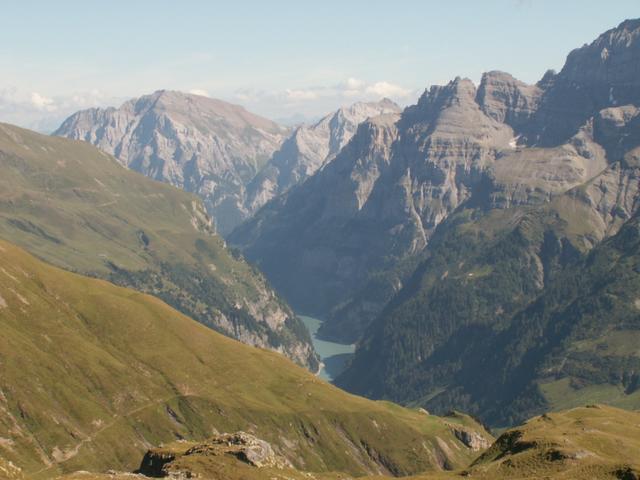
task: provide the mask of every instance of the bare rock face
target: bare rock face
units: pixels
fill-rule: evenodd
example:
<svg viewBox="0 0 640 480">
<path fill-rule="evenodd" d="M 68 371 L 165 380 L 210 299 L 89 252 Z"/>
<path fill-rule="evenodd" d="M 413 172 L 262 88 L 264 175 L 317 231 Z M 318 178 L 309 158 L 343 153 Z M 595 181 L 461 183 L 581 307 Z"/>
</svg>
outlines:
<svg viewBox="0 0 640 480">
<path fill-rule="evenodd" d="M 619 107 L 612 107 L 601 110 L 592 121 L 592 137 L 601 146 L 609 164 L 581 187 L 568 192 L 567 196 L 574 200 L 583 213 L 584 220 L 589 226 L 589 235 L 585 236 L 590 248 L 604 238 L 614 235 L 626 221 L 632 217 L 640 205 L 640 139 L 637 134 L 640 130 L 640 109 L 632 104 Z"/>
<path fill-rule="evenodd" d="M 255 467 L 276 467 L 291 466 L 287 460 L 275 454 L 274 451 L 269 443 L 243 431 L 232 434 L 225 434 L 219 435 L 211 439 L 208 443 L 196 446 L 188 450 L 184 455 L 202 455 L 217 454 L 221 451 L 235 456 L 239 459 Z"/>
<path fill-rule="evenodd" d="M 68 118 L 54 134 L 88 142 L 113 155 L 124 165 L 145 175 L 197 194 L 202 198 L 220 233 L 225 236 L 237 225 L 252 215 L 269 200 L 305 180 L 335 157 L 356 132 L 357 126 L 368 118 L 387 113 L 398 113 L 401 108 L 388 99 L 370 103 L 361 102 L 339 109 L 313 125 L 299 127 L 292 133 L 272 122 L 248 112 L 241 107 L 210 98 L 170 91 L 159 91 L 127 102 L 119 108 L 91 109 L 79 112 Z"/>
<path fill-rule="evenodd" d="M 358 102 L 348 107 L 344 107 L 326 116 L 313 125 L 298 127 L 276 152 L 262 171 L 248 184 L 245 209 L 252 214 L 274 197 L 287 191 L 292 187 L 305 180 L 333 159 L 354 135 L 359 124 L 369 118 L 388 113 L 400 113 L 400 107 L 388 99 L 384 99 L 378 102 Z"/>
<path fill-rule="evenodd" d="M 478 432 L 461 427 L 458 426 L 454 427 L 452 425 L 452 430 L 454 434 L 461 442 L 472 450 L 477 452 L 485 450 L 491 446 L 491 442 L 479 433 Z"/>
<path fill-rule="evenodd" d="M 248 112 L 242 107 L 206 97 L 165 90 L 125 102 L 120 108 L 92 109 L 81 111 L 68 118 L 54 134 L 88 142 L 113 155 L 124 165 L 145 175 L 197 194 L 202 198 L 208 211 L 214 219 L 218 231 L 224 235 L 248 215 L 243 207 L 246 184 L 250 181 L 279 147 L 288 132 L 273 122 Z"/>
<path fill-rule="evenodd" d="M 556 75 L 552 74 L 546 75 L 538 85 L 544 89 L 537 111 L 525 134 L 526 142 L 531 145 L 546 146 L 554 146 L 573 136 L 595 113 L 607 107 L 640 104 L 640 19 L 626 21 L 601 35 L 590 44 L 574 50 L 569 54 L 562 70 Z"/>
<path fill-rule="evenodd" d="M 526 124 L 537 110 L 543 90 L 538 85 L 528 85 L 516 79 L 508 73 L 497 71 L 491 71 L 483 75 L 477 94 L 476 100 L 485 114 L 499 122 L 508 124 L 517 132 Z"/>
<path fill-rule="evenodd" d="M 575 50 L 570 53 L 560 74 L 565 80 L 582 86 L 591 86 L 598 89 L 589 93 L 596 95 L 596 99 L 605 103 L 616 103 L 620 105 L 631 103 L 639 103 L 640 97 L 640 79 L 636 67 L 640 61 L 640 19 L 626 20 L 618 26 L 604 33 L 591 43 Z"/>
<path fill-rule="evenodd" d="M 240 245 L 255 245 L 256 251 L 251 246 L 244 254 L 258 261 L 262 270 L 271 274 L 270 281 L 278 288 L 289 293 L 299 301 L 293 306 L 311 311 L 305 303 L 319 305 L 340 294 L 345 280 L 361 275 L 369 258 L 359 257 L 360 253 L 369 256 L 367 247 L 358 248 L 363 239 L 362 229 L 378 230 L 383 222 L 364 212 L 381 178 L 389 174 L 391 147 L 398 134 L 396 126 L 398 115 L 388 114 L 367 120 L 358 127 L 358 132 L 336 158 L 323 169 L 296 188 L 268 203 L 255 217 L 239 227 L 229 237 L 230 243 Z M 383 216 L 395 220 L 395 212 L 389 208 Z M 350 220 L 361 217 L 362 221 L 349 225 Z M 339 254 L 340 249 L 351 253 L 346 256 Z M 384 204 L 375 207 L 384 210 Z"/>
<path fill-rule="evenodd" d="M 401 123 L 405 128 L 397 148 L 398 156 L 411 160 L 406 172 L 411 178 L 412 191 L 408 192 L 424 230 L 424 246 L 433 229 L 452 211 L 469 198 L 473 190 L 483 179 L 482 173 L 494 162 L 498 152 L 508 147 L 514 133 L 510 127 L 486 115 L 476 101 L 476 88 L 470 80 L 458 78 L 445 86 L 435 86 L 422 96 L 417 105 L 406 110 Z"/>
<path fill-rule="evenodd" d="M 593 122 L 590 121 L 565 143 L 555 147 L 543 148 L 522 148 L 512 145 L 513 149 L 501 151 L 488 173 L 492 180 L 491 207 L 496 208 L 507 208 L 518 205 L 531 205 L 549 201 L 554 197 L 580 185 L 597 176 L 607 168 L 608 163 L 605 149 L 595 141 L 593 131 Z"/>
</svg>

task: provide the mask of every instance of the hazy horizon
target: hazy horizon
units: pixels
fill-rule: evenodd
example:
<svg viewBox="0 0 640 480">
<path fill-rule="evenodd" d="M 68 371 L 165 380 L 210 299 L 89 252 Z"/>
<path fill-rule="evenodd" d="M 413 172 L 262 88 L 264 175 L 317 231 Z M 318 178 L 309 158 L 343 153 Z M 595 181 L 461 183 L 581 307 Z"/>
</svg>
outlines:
<svg viewBox="0 0 640 480">
<path fill-rule="evenodd" d="M 314 119 L 342 105 L 388 97 L 403 105 L 411 103 L 430 85 L 445 83 L 459 75 L 478 82 L 483 71 L 503 70 L 530 84 L 538 80 L 547 69 L 560 69 L 568 53 L 626 19 L 637 16 L 637 2 L 624 0 L 602 8 L 600 2 L 568 1 L 558 5 L 550 1 L 500 0 L 487 5 L 463 0 L 455 10 L 439 2 L 396 1 L 392 9 L 380 1 L 350 2 L 347 6 L 335 1 L 306 5 L 303 12 L 295 2 L 281 1 L 274 7 L 259 2 L 245 1 L 229 5 L 216 2 L 187 2 L 178 6 L 168 2 L 113 2 L 107 11 L 88 11 L 85 4 L 71 0 L 61 6 L 43 2 L 27 2 L 5 6 L 5 18 L 10 20 L 1 33 L 0 66 L 4 74 L 0 84 L 0 120 L 43 131 L 51 131 L 67 116 L 77 110 L 95 106 L 118 106 L 128 99 L 165 88 L 205 95 L 240 104 L 252 112 L 286 123 Z"/>
</svg>

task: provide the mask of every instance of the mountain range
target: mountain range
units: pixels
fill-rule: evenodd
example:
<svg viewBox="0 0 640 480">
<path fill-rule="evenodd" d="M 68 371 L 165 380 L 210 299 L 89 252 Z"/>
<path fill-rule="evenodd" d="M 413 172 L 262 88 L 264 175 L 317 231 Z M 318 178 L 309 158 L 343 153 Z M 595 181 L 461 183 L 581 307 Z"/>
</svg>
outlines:
<svg viewBox="0 0 640 480">
<path fill-rule="evenodd" d="M 242 107 L 206 97 L 178 92 L 161 90 L 126 102 L 119 108 L 94 108 L 78 112 L 66 120 L 53 134 L 91 143 L 115 157 L 124 165 L 147 176 L 198 194 L 215 221 L 218 231 L 225 233 L 246 215 L 243 204 L 245 186 L 264 165 L 281 144 L 288 131 L 271 121 L 248 112 Z"/>
<path fill-rule="evenodd" d="M 630 314 L 608 315 L 612 304 L 591 305 L 597 329 L 584 314 L 570 313 L 571 301 L 579 301 L 580 289 L 567 291 L 563 300 L 554 296 L 570 274 L 584 281 L 584 288 L 618 289 L 618 284 L 602 285 L 604 272 L 587 266 L 620 235 L 630 235 L 638 204 L 638 116 L 640 101 L 640 20 L 628 20 L 569 55 L 561 72 L 547 72 L 536 85 L 528 85 L 503 72 L 486 72 L 477 88 L 470 80 L 460 78 L 426 90 L 416 105 L 407 107 L 400 115 L 388 114 L 366 120 L 334 160 L 307 181 L 276 198 L 228 236 L 296 308 L 326 319 L 320 331 L 327 338 L 359 343 L 353 363 L 337 381 L 338 386 L 369 396 L 422 405 L 437 411 L 453 407 L 472 412 L 493 425 L 512 425 L 561 403 L 572 406 L 592 397 L 602 399 L 605 391 L 623 392 L 606 398 L 613 403 L 637 406 L 633 379 L 638 366 L 636 352 L 618 346 L 614 339 L 638 339 L 632 282 L 625 282 L 627 293 L 619 298 Z M 542 309 L 543 320 L 532 321 L 533 308 L 552 297 L 566 326 L 561 335 L 549 305 Z M 588 347 L 573 356 L 576 341 L 600 336 L 611 341 Z M 634 243 L 629 241 L 621 255 L 635 256 Z M 540 342 L 549 342 L 547 350 L 539 352 Z"/>
<path fill-rule="evenodd" d="M 114 156 L 125 166 L 156 180 L 162 181 L 198 195 L 213 219 L 218 232 L 225 235 L 241 222 L 251 216 L 268 200 L 306 179 L 330 160 L 353 135 L 358 124 L 370 117 L 391 111 L 398 111 L 399 107 L 389 100 L 367 103 L 362 102 L 338 110 L 310 126 L 299 126 L 292 132 L 239 106 L 219 100 L 181 92 L 161 90 L 126 102 L 119 108 L 94 108 L 77 112 L 63 122 L 54 135 L 88 142 Z"/>
</svg>

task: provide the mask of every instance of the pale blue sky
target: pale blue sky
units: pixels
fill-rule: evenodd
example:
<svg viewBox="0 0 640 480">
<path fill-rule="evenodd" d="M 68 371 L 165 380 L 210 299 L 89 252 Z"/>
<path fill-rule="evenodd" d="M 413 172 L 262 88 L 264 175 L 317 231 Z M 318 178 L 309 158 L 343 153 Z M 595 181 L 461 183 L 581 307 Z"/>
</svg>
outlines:
<svg viewBox="0 0 640 480">
<path fill-rule="evenodd" d="M 0 41 L 0 119 L 46 130 L 73 110 L 91 105 L 118 104 L 124 99 L 163 88 L 199 92 L 242 104 L 257 113 L 278 119 L 296 114 L 316 116 L 349 102 L 388 95 L 402 103 L 409 103 L 425 88 L 434 83 L 443 83 L 458 75 L 477 81 L 483 71 L 500 68 L 527 82 L 536 82 L 548 68 L 560 69 L 568 52 L 628 18 L 640 17 L 640 1 L 537 0 L 413 1 L 392 0 L 382 1 L 179 1 L 24 1 L 3 3 Z"/>
</svg>

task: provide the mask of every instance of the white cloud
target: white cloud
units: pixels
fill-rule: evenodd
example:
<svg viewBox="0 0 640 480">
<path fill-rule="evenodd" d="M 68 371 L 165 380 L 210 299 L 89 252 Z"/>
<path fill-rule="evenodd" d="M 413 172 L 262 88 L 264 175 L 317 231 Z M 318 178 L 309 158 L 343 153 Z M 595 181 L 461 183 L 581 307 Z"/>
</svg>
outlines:
<svg viewBox="0 0 640 480">
<path fill-rule="evenodd" d="M 408 96 L 411 92 L 410 90 L 394 84 L 384 81 L 380 81 L 366 87 L 365 91 L 369 94 L 385 97 L 391 97 L 402 98 Z"/>
<path fill-rule="evenodd" d="M 50 97 L 39 92 L 23 90 L 12 86 L 4 88 L 0 87 L 0 121 L 14 124 L 47 133 L 56 129 L 66 117 L 79 110 L 91 107 L 100 106 L 121 102 L 121 99 L 115 99 L 107 96 L 97 90 L 77 92 L 71 95 Z"/>
<path fill-rule="evenodd" d="M 342 106 L 354 103 L 358 101 L 374 101 L 387 97 L 402 104 L 406 104 L 418 98 L 420 92 L 384 80 L 369 82 L 353 77 L 349 77 L 338 83 L 329 85 L 309 86 L 276 90 L 242 89 L 236 91 L 233 95 L 233 101 L 237 101 L 251 111 L 274 118 L 287 118 L 295 114 L 310 118 L 319 117 Z"/>
<path fill-rule="evenodd" d="M 190 89 L 188 93 L 201 96 L 208 97 L 210 96 L 208 91 L 203 89 L 199 89 L 197 88 L 195 89 Z"/>
<path fill-rule="evenodd" d="M 361 80 L 351 77 L 349 78 L 348 78 L 344 84 L 347 90 L 356 90 L 361 89 L 364 85 L 365 87 L 365 82 Z"/>
<path fill-rule="evenodd" d="M 340 83 L 328 86 L 316 86 L 301 88 L 289 88 L 279 91 L 268 91 L 252 89 L 237 90 L 233 96 L 239 101 L 248 103 L 273 101 L 295 103 L 311 102 L 330 99 L 338 100 L 346 97 L 349 101 L 368 100 L 375 100 L 385 97 L 401 99 L 411 95 L 414 91 L 386 81 L 380 81 L 373 83 L 368 83 L 362 80 L 351 77 Z"/>
<path fill-rule="evenodd" d="M 56 110 L 56 106 L 54 100 L 50 98 L 46 97 L 42 95 L 37 92 L 31 92 L 31 102 L 36 108 L 41 110 L 52 111 Z"/>
</svg>

